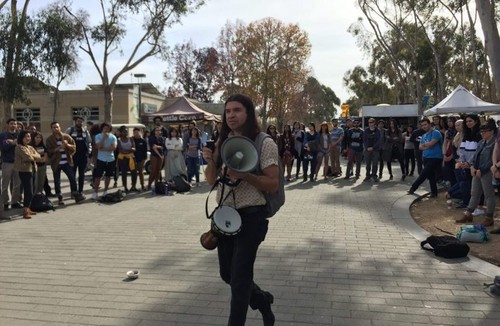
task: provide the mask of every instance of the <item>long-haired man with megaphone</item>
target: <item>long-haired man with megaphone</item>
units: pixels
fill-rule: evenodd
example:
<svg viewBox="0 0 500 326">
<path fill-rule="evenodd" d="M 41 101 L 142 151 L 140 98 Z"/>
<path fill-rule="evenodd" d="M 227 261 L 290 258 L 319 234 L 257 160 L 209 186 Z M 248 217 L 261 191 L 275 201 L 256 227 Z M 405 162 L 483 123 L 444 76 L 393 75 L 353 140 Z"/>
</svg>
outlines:
<svg viewBox="0 0 500 326">
<path fill-rule="evenodd" d="M 274 325 L 275 318 L 271 308 L 274 298 L 269 292 L 261 290 L 259 286 L 254 282 L 254 264 L 259 245 L 265 238 L 268 228 L 268 223 L 265 205 L 266 201 L 263 192 L 275 192 L 279 186 L 279 159 L 277 146 L 271 138 L 267 137 L 262 143 L 262 148 L 257 148 L 261 173 L 257 174 L 240 168 L 242 166 L 252 166 L 248 162 L 256 159 L 245 153 L 253 153 L 242 140 L 242 150 L 234 152 L 222 149 L 225 142 L 232 137 L 245 137 L 254 142 L 260 132 L 260 128 L 257 121 L 254 104 L 251 99 L 244 95 L 237 94 L 229 97 L 225 103 L 225 107 L 220 134 L 214 150 L 204 147 L 203 156 L 208 163 L 205 172 L 208 183 L 212 185 L 219 183 L 217 194 L 217 202 L 225 206 L 233 207 L 241 217 L 241 229 L 236 235 L 219 237 L 217 245 L 220 273 L 223 280 L 231 286 L 231 296 L 230 313 L 228 325 L 244 325 L 249 305 L 254 310 L 258 309 L 262 314 L 265 326 Z M 221 179 L 230 181 L 229 186 L 221 182 Z"/>
</svg>

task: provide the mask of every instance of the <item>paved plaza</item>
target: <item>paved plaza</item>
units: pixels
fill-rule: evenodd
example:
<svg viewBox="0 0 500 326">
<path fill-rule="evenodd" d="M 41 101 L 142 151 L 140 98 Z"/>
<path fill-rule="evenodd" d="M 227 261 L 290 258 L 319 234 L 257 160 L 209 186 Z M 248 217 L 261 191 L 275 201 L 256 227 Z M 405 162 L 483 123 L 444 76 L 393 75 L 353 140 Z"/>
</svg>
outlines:
<svg viewBox="0 0 500 326">
<path fill-rule="evenodd" d="M 0 222 L 0 326 L 47 325 L 109 325 L 132 326 L 169 325 L 226 325 L 230 296 L 229 287 L 219 278 L 216 251 L 205 251 L 199 244 L 200 234 L 208 230 L 209 222 L 205 217 L 204 204 L 210 187 L 204 183 L 190 193 L 171 196 L 153 196 L 150 192 L 128 196 L 123 202 L 113 205 L 96 203 L 89 200 L 76 205 L 67 198 L 67 206 L 48 213 L 39 213 L 29 221 L 18 217 Z M 384 179 L 379 183 L 364 183 L 359 180 L 340 180 L 309 182 L 294 181 L 286 186 L 287 204 L 271 220 L 267 238 L 260 248 L 255 267 L 255 281 L 275 296 L 276 325 L 500 325 L 500 298 L 493 298 L 482 284 L 500 273 L 500 269 L 473 257 L 456 261 L 438 259 L 420 248 L 419 243 L 427 234 L 417 227 L 409 215 L 409 206 L 416 197 L 405 194 L 413 177 L 403 183 Z M 247 325 L 262 325 L 260 313 L 250 310 Z M 126 271 L 140 269 L 139 279 L 127 282 Z M 5 215 L 19 216 L 20 210 L 10 210 Z M 213 194 L 210 201 L 213 208 L 216 198 Z"/>
</svg>

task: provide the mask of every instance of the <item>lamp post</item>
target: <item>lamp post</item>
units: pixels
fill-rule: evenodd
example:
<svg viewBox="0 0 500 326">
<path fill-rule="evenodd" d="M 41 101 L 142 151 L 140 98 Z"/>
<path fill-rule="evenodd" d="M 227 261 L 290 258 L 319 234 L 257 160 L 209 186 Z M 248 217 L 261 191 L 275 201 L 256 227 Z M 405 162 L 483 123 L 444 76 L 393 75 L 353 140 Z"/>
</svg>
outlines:
<svg viewBox="0 0 500 326">
<path fill-rule="evenodd" d="M 141 89 L 142 79 L 146 77 L 146 74 L 142 73 L 137 73 L 133 75 L 135 76 L 134 77 L 138 79 L 138 112 L 139 122 L 143 122 L 141 120 L 142 100 L 142 93 Z"/>
</svg>

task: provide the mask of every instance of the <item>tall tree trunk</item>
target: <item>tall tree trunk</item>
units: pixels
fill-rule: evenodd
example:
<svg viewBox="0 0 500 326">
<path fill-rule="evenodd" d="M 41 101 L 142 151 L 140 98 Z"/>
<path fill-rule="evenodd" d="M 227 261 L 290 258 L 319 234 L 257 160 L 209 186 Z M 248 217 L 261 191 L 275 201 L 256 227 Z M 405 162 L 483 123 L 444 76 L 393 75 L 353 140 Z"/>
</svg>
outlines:
<svg viewBox="0 0 500 326">
<path fill-rule="evenodd" d="M 497 99 L 500 98 L 500 93 L 499 95 L 500 87 L 500 38 L 498 29 L 495 21 L 494 2 L 489 0 L 476 0 L 476 6 L 480 19 L 485 41 L 485 48 L 489 58 L 492 70 L 494 83 L 495 84 Z"/>
<path fill-rule="evenodd" d="M 105 85 L 104 90 L 104 103 L 105 101 L 104 110 L 104 118 L 105 122 L 112 124 L 112 116 L 113 96 L 113 89 L 114 88 L 109 85 Z"/>
</svg>

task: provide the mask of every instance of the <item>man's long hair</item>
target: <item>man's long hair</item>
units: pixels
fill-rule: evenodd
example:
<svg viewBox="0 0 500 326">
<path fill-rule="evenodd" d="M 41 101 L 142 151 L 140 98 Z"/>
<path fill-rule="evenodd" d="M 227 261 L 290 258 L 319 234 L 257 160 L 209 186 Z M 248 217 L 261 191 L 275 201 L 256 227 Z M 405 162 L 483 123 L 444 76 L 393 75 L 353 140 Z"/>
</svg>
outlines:
<svg viewBox="0 0 500 326">
<path fill-rule="evenodd" d="M 254 141 L 261 130 L 256 117 L 255 106 L 251 99 L 248 96 L 240 94 L 234 94 L 227 98 L 225 102 L 224 107 L 230 102 L 239 102 L 246 110 L 247 115 L 247 119 L 244 125 L 242 135 Z M 220 153 L 221 146 L 228 137 L 231 130 L 227 123 L 226 118 L 226 114 L 225 109 L 222 118 L 222 124 L 219 137 L 216 151 L 218 158 L 216 166 L 219 168 L 222 166 L 222 159 Z"/>
</svg>

